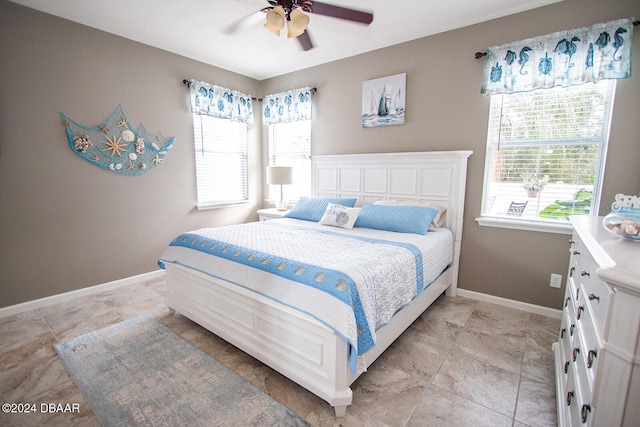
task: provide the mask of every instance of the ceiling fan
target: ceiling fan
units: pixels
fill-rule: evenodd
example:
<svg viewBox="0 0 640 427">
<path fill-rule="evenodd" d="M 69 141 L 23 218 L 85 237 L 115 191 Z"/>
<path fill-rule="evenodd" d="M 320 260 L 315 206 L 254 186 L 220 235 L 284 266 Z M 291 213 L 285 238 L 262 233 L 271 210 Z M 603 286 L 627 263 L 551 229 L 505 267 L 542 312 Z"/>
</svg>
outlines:
<svg viewBox="0 0 640 427">
<path fill-rule="evenodd" d="M 320 15 L 368 25 L 373 21 L 373 14 L 371 13 L 311 0 L 266 0 L 270 4 L 259 11 L 266 13 L 266 22 L 263 26 L 278 36 L 286 25 L 288 38 L 296 38 L 304 51 L 308 51 L 314 47 L 307 28 L 311 19 L 305 13 Z M 224 32 L 229 35 L 246 26 L 251 17 L 251 15 L 235 22 L 225 28 Z"/>
</svg>

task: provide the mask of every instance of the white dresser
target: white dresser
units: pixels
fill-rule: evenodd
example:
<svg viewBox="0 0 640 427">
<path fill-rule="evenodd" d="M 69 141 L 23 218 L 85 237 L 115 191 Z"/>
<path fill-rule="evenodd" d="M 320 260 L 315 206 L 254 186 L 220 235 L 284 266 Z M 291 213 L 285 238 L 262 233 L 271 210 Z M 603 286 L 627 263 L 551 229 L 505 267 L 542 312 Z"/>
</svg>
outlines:
<svg viewBox="0 0 640 427">
<path fill-rule="evenodd" d="M 567 279 L 561 328 L 558 342 L 553 344 L 555 363 L 558 410 L 558 425 L 563 426 L 640 426 L 640 244 L 622 239 L 606 231 L 602 225 L 602 217 L 585 217 L 572 218 L 574 230 L 570 243 L 571 257 Z"/>
</svg>

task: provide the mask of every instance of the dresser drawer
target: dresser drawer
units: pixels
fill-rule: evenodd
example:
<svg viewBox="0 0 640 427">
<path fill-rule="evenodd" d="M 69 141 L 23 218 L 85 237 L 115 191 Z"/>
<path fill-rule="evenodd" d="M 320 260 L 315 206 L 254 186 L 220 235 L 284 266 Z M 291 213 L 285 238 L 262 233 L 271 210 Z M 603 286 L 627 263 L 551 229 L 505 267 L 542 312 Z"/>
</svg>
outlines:
<svg viewBox="0 0 640 427">
<path fill-rule="evenodd" d="M 600 336 L 604 336 L 605 329 L 612 293 L 611 288 L 596 276 L 595 275 L 581 283 L 584 285 L 583 291 L 586 301 L 592 312 L 592 316 Z"/>
<path fill-rule="evenodd" d="M 575 308 L 577 300 L 575 297 L 577 292 L 573 286 L 573 281 L 568 281 L 566 291 L 565 305 L 563 309 L 563 313 L 567 320 L 567 328 L 569 343 L 572 344 L 575 339 L 577 339 L 577 326 L 576 313 Z"/>
<path fill-rule="evenodd" d="M 569 271 L 569 275 L 577 288 L 576 293 L 576 301 L 583 292 L 583 296 L 592 309 L 592 317 L 600 336 L 604 336 L 604 327 L 606 323 L 610 301 L 611 291 L 609 287 L 597 276 L 596 272 L 598 267 L 581 240 L 576 236 L 574 236 L 574 249 L 572 252 L 571 267 Z"/>
<path fill-rule="evenodd" d="M 579 327 L 583 351 L 582 355 L 587 371 L 586 371 L 591 385 L 593 386 L 597 369 L 598 358 L 601 354 L 601 349 L 603 344 L 602 339 L 602 335 L 598 333 L 595 320 L 595 314 L 592 307 L 591 301 L 588 300 L 588 294 L 583 289 L 583 294 L 586 297 L 581 302 L 581 307 L 584 306 L 580 311 L 580 319 L 577 320 Z"/>
<path fill-rule="evenodd" d="M 562 407 L 567 415 L 568 426 L 579 425 L 578 392 L 575 382 L 576 374 L 575 366 L 570 365 L 567 376 L 567 381 L 564 395 L 557 397 L 559 401 L 559 406 Z"/>
<path fill-rule="evenodd" d="M 565 382 L 571 358 L 572 338 L 570 335 L 570 331 L 575 332 L 575 326 L 565 310 L 563 313 L 559 338 L 560 364 L 562 367 L 562 372 Z"/>
<path fill-rule="evenodd" d="M 591 397 L 583 395 L 584 389 L 581 387 L 578 379 L 580 374 L 576 371 L 575 366 L 572 366 L 567 376 L 567 387 L 565 395 L 558 398 L 562 399 L 561 404 L 567 411 L 568 425 L 573 426 L 591 426 L 591 405 L 587 402 Z"/>
<path fill-rule="evenodd" d="M 575 364 L 572 364 L 567 375 L 567 388 L 564 396 L 558 396 L 562 407 L 566 410 L 568 426 L 591 426 L 591 407 L 589 402 L 591 394 L 587 389 L 586 393 L 584 389 L 579 382 L 579 372 Z"/>
<path fill-rule="evenodd" d="M 595 375 L 597 368 L 598 356 L 600 353 L 600 348 L 592 345 L 588 342 L 598 339 L 595 336 L 593 328 L 588 325 L 585 321 L 591 320 L 583 317 L 578 323 L 578 339 L 573 345 L 571 362 L 574 363 L 578 374 L 579 381 L 575 381 L 579 384 L 582 391 L 582 396 L 590 400 L 592 389 L 593 391 L 595 380 Z"/>
<path fill-rule="evenodd" d="M 565 297 L 565 307 L 571 306 L 572 312 L 575 313 L 575 308 L 580 296 L 578 283 L 570 276 L 567 281 Z"/>
</svg>

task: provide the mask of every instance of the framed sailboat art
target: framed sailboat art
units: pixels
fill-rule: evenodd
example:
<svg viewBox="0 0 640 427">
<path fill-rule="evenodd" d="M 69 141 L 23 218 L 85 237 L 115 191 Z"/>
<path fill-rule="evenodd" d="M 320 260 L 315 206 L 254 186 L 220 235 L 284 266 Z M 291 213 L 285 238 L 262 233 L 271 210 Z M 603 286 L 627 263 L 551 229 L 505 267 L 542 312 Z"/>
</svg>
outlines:
<svg viewBox="0 0 640 427">
<path fill-rule="evenodd" d="M 364 81 L 362 87 L 362 127 L 367 128 L 381 126 L 397 125 L 405 123 L 406 81 L 406 73 L 402 73 L 386 77 Z"/>
</svg>

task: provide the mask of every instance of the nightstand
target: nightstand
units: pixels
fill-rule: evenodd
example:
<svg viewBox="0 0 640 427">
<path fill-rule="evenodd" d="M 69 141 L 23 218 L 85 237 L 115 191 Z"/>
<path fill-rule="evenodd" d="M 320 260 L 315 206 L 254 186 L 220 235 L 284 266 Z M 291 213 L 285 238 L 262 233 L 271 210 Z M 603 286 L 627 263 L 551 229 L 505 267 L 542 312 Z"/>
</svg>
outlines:
<svg viewBox="0 0 640 427">
<path fill-rule="evenodd" d="M 264 208 L 266 209 L 261 209 L 257 211 L 257 212 L 259 216 L 259 221 L 263 221 L 282 218 L 288 211 L 289 210 L 279 210 L 275 208 Z"/>
</svg>

